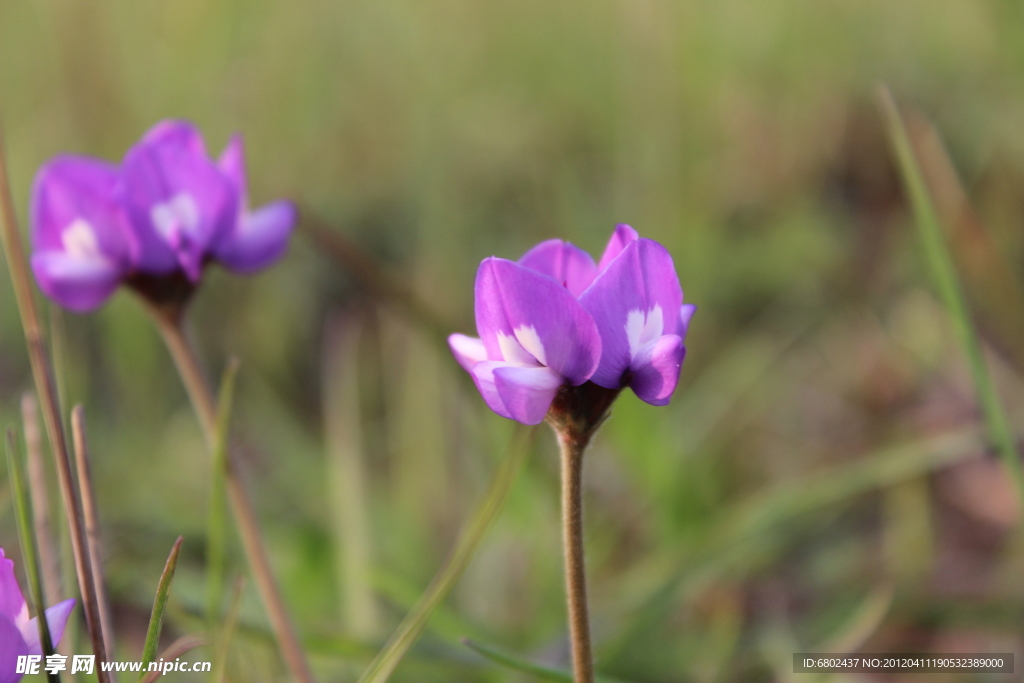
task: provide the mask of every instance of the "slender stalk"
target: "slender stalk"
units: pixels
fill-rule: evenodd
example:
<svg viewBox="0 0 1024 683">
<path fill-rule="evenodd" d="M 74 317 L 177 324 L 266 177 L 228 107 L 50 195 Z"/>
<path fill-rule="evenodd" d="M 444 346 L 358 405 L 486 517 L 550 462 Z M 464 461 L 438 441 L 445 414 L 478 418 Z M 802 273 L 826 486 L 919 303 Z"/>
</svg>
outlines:
<svg viewBox="0 0 1024 683">
<path fill-rule="evenodd" d="M 234 584 L 228 611 L 222 632 L 219 636 L 215 651 L 215 656 L 209 681 L 213 683 L 222 683 L 225 679 L 227 664 L 231 642 L 237 626 L 244 581 L 244 576 L 238 576 Z"/>
<path fill-rule="evenodd" d="M 57 399 L 53 377 L 36 305 L 10 190 L 5 154 L 0 144 L 0 233 L 26 340 L 30 363 L 43 414 L 44 423 L 54 457 L 71 538 L 74 557 L 87 625 L 97 663 L 96 669 L 100 683 L 108 683 L 110 678 L 101 665 L 106 661 L 106 649 L 103 639 L 90 562 L 88 560 L 88 545 L 68 451 L 66 436 Z"/>
<path fill-rule="evenodd" d="M 433 339 L 445 340 L 453 326 L 421 297 L 419 293 L 391 272 L 338 230 L 333 229 L 307 211 L 302 211 L 303 219 L 298 228 L 315 244 L 318 249 L 344 267 L 358 282 L 384 301 L 400 309 L 413 321 L 430 331 Z"/>
<path fill-rule="evenodd" d="M 9 475 L 14 501 L 14 505 L 23 557 L 23 561 L 29 584 L 30 593 L 36 609 L 41 648 L 43 656 L 51 656 L 55 651 L 49 629 L 48 620 L 45 613 L 46 607 L 39 567 L 38 554 L 33 535 L 29 495 L 24 479 L 20 454 L 17 447 L 17 442 L 13 428 L 8 428 L 6 436 L 6 449 Z M 48 680 L 52 683 L 60 683 L 60 675 L 47 671 Z"/>
<path fill-rule="evenodd" d="M 566 586 L 574 674 L 576 683 L 594 683 L 593 661 L 590 632 L 585 572 L 582 493 L 582 473 L 583 457 L 590 435 L 575 435 L 566 430 L 556 430 L 561 453 L 561 495 Z"/>
<path fill-rule="evenodd" d="M 43 585 L 44 603 L 49 604 L 58 601 L 61 596 L 59 566 L 50 520 L 49 493 L 47 484 L 41 436 L 38 418 L 38 405 L 32 392 L 28 391 L 23 394 L 21 403 L 22 419 L 27 458 L 27 472 L 33 512 L 33 525 L 40 562 L 40 571 Z"/>
<path fill-rule="evenodd" d="M 72 434 L 79 488 L 85 520 L 86 533 L 89 541 L 89 552 L 99 610 L 100 624 L 107 650 L 105 655 L 112 660 L 114 655 L 114 646 L 113 629 L 109 601 L 106 589 L 102 561 L 102 550 L 97 509 L 91 475 L 89 452 L 87 443 L 84 410 L 81 405 L 75 405 L 71 415 Z"/>
<path fill-rule="evenodd" d="M 273 574 L 252 504 L 241 480 L 236 458 L 229 451 L 226 464 L 228 496 L 256 584 L 285 662 L 294 679 L 300 683 L 310 683 L 314 680 Z M 194 351 L 184 333 L 180 316 L 151 307 L 151 312 L 177 367 L 212 452 L 216 445 L 217 413 L 215 399 Z"/>
<path fill-rule="evenodd" d="M 447 598 L 466 569 L 482 539 L 502 509 L 505 500 L 531 444 L 534 431 L 520 431 L 510 444 L 490 484 L 487 492 L 460 533 L 457 543 L 440 569 L 422 595 L 393 633 L 384 647 L 375 657 L 359 679 L 358 683 L 385 683 L 419 636 L 437 607 Z"/>
<path fill-rule="evenodd" d="M 928 265 L 942 300 L 949 312 L 954 331 L 964 351 L 983 419 L 994 447 L 1002 459 L 1016 488 L 1022 516 L 1024 516 L 1024 470 L 1017 447 L 1017 439 L 1006 413 L 986 361 L 981 341 L 977 333 L 953 258 L 948 247 L 927 185 L 922 174 L 901 113 L 890 91 L 884 87 L 879 91 L 880 105 L 888 123 L 891 140 L 914 213 L 916 226 Z"/>
<path fill-rule="evenodd" d="M 379 628 L 379 614 L 371 583 L 373 555 L 368 496 L 367 474 L 359 405 L 359 343 L 364 334 L 363 316 L 353 313 L 330 323 L 325 336 L 323 398 L 327 462 L 326 475 L 329 488 L 337 550 L 340 554 L 337 563 L 337 581 L 344 611 L 342 617 L 347 631 L 358 638 L 373 639 Z"/>
<path fill-rule="evenodd" d="M 158 659 L 169 662 L 180 657 L 194 649 L 208 645 L 206 640 L 202 635 L 196 634 L 190 634 L 181 637 L 174 641 L 165 650 L 161 652 Z M 159 670 L 157 670 L 145 674 L 138 683 L 152 683 L 166 673 Z"/>
</svg>

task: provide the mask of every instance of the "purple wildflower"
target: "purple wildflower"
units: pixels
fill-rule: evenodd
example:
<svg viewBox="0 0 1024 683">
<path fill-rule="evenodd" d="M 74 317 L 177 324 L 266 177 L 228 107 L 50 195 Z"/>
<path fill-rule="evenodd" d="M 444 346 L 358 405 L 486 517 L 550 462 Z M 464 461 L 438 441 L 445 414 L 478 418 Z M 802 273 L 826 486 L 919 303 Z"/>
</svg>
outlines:
<svg viewBox="0 0 1024 683">
<path fill-rule="evenodd" d="M 479 339 L 459 334 L 450 335 L 449 344 L 457 360 L 471 375 L 488 406 L 498 414 L 526 424 L 538 424 L 543 420 L 560 387 L 581 385 L 591 377 L 601 356 L 601 340 L 593 318 L 567 289 L 551 278 L 508 260 L 491 257 L 482 262 L 477 275 L 475 289 L 475 312 Z"/>
<path fill-rule="evenodd" d="M 217 164 L 209 158 L 199 131 L 186 121 L 164 121 L 153 127 L 127 154 L 120 168 L 98 160 L 67 156 L 59 157 L 42 167 L 35 181 L 32 203 L 33 268 L 41 288 L 50 297 L 71 311 L 87 311 L 102 305 L 122 282 L 184 279 L 188 292 L 199 282 L 204 265 L 213 259 L 238 272 L 251 273 L 271 264 L 283 254 L 297 215 L 290 202 L 277 202 L 253 211 L 249 211 L 241 138 L 234 136 Z"/>
<path fill-rule="evenodd" d="M 489 407 L 502 415 L 533 425 L 542 421 L 559 387 L 568 384 L 576 387 L 586 381 L 614 392 L 629 385 L 642 400 L 655 405 L 667 405 L 676 386 L 685 352 L 684 340 L 695 306 L 683 303 L 683 295 L 671 256 L 658 242 L 641 238 L 629 225 L 617 225 L 598 264 L 587 252 L 557 238 L 537 244 L 520 259 L 517 270 L 511 262 L 493 258 L 485 260 L 476 279 L 476 322 L 484 342 L 455 334 L 448 341 L 459 363 L 472 374 Z M 599 350 L 599 364 L 585 374 L 568 375 L 531 352 L 532 335 L 521 330 L 530 330 L 533 318 L 548 320 L 567 313 L 555 313 L 554 304 L 572 312 L 577 331 L 592 329 L 568 302 L 571 298 L 580 304 L 598 332 L 597 341 L 587 335 L 585 343 L 578 344 L 576 352 Z M 548 368 L 545 375 L 535 370 L 529 410 L 513 410 L 510 405 L 519 405 L 507 380 L 494 378 L 513 374 L 495 364 L 520 362 L 519 346 L 526 351 L 526 360 Z M 488 346 L 486 329 L 494 328 L 493 318 L 512 315 L 516 316 L 511 328 L 504 329 L 502 340 L 511 338 L 508 329 L 516 329 L 517 348 L 507 352 L 497 341 Z M 515 306 L 490 291 L 499 283 L 515 296 Z M 563 348 L 572 337 L 563 337 L 540 349 L 550 355 L 550 348 Z M 517 282 L 548 283 L 543 293 L 535 283 L 530 291 Z M 523 271 L 543 276 L 529 279 Z"/>
<path fill-rule="evenodd" d="M 42 654 L 37 618 L 29 618 L 28 607 L 15 577 L 13 561 L 6 559 L 2 548 L 0 548 L 0 683 L 15 683 L 22 679 L 22 674 L 15 673 L 18 656 Z M 75 604 L 75 599 L 68 599 L 46 610 L 47 623 L 54 646 L 59 642 L 70 614 Z"/>
</svg>

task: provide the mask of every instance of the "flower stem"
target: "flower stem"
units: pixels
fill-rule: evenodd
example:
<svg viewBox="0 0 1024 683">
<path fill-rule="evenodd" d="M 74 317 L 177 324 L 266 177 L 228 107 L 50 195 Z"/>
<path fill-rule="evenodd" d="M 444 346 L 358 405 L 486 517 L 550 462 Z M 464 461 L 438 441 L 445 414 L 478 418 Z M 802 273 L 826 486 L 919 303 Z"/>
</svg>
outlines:
<svg viewBox="0 0 1024 683">
<path fill-rule="evenodd" d="M 252 504 L 241 480 L 237 461 L 229 451 L 226 465 L 227 475 L 226 487 L 243 545 L 259 592 L 284 660 L 294 679 L 300 683 L 313 683 L 313 678 L 274 576 Z M 217 408 L 213 393 L 206 379 L 196 355 L 184 332 L 180 312 L 150 306 L 150 310 L 172 356 L 200 422 L 208 444 L 213 448 L 217 429 Z"/>
<path fill-rule="evenodd" d="M 115 648 L 113 626 L 103 569 L 101 540 L 98 515 L 92 479 L 84 409 L 80 404 L 73 408 L 71 416 L 73 450 L 75 458 L 79 489 L 85 524 L 85 529 L 89 544 L 89 550 L 100 620 L 100 628 L 104 638 L 108 660 L 113 660 Z M 112 671 L 111 679 L 116 681 L 116 675 Z"/>
<path fill-rule="evenodd" d="M 576 435 L 567 430 L 556 430 L 561 452 L 561 495 L 567 600 L 575 683 L 594 683 L 593 661 L 589 623 L 585 572 L 582 493 L 582 475 L 583 455 L 591 435 Z"/>
</svg>

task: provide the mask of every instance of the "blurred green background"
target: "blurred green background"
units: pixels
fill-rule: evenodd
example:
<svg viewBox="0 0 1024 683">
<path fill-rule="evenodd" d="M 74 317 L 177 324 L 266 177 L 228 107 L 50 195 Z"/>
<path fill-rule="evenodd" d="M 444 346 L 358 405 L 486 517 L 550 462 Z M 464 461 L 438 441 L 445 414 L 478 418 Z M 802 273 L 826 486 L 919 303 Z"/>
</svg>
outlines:
<svg viewBox="0 0 1024 683">
<path fill-rule="evenodd" d="M 962 356 L 924 266 L 873 96 L 880 81 L 940 129 L 985 231 L 965 277 L 1003 397 L 1017 426 L 1024 408 L 1019 278 L 1024 250 L 1024 5 L 994 0 L 565 1 L 109 2 L 27 0 L 0 4 L 0 109 L 17 207 L 24 218 L 33 174 L 49 157 L 64 151 L 117 159 L 152 123 L 169 116 L 193 119 L 217 152 L 235 130 L 246 136 L 253 202 L 288 196 L 427 304 L 440 324 L 426 327 L 300 232 L 283 263 L 251 279 L 210 268 L 193 308 L 192 330 L 214 378 L 232 354 L 242 361 L 234 419 L 276 569 L 322 680 L 353 681 L 442 563 L 511 438 L 513 425 L 489 412 L 444 346 L 442 330 L 473 332 L 472 283 L 478 262 L 491 254 L 514 258 L 539 241 L 558 235 L 598 255 L 616 222 L 626 222 L 671 250 L 688 300 L 699 305 L 673 405 L 657 409 L 624 395 L 586 461 L 588 569 L 599 672 L 636 682 L 812 680 L 790 673 L 794 651 L 1022 652 L 1024 549 L 1013 490 L 980 436 L 974 394 Z M 166 638 L 200 629 L 210 466 L 197 424 L 161 341 L 133 296 L 123 292 L 97 314 L 53 316 L 63 348 L 66 402 L 86 405 L 120 659 L 137 659 L 157 578 L 176 535 L 186 536 Z M 554 440 L 542 429 L 500 518 L 454 592 L 393 678 L 397 681 L 527 681 L 461 645 L 464 636 L 561 669 L 568 667 Z M 12 424 L 31 379 L 6 267 L 0 282 L 0 419 Z M 228 674 L 233 681 L 274 681 L 284 677 L 250 584 Z M 0 509 L 0 543 L 18 558 L 15 526 L 5 488 Z M 245 571 L 236 543 L 231 572 Z M 931 680 L 1005 680 L 935 675 Z"/>
</svg>

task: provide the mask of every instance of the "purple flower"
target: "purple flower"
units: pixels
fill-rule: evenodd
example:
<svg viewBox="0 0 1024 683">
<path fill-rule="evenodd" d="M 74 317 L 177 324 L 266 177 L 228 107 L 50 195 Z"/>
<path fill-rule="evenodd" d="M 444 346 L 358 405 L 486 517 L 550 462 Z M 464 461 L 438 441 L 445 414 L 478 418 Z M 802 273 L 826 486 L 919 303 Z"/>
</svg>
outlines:
<svg viewBox="0 0 1024 683">
<path fill-rule="evenodd" d="M 477 387 L 490 408 L 500 415 L 527 424 L 538 424 L 543 420 L 559 388 L 564 385 L 577 386 L 587 381 L 596 369 L 601 355 L 601 340 L 593 318 L 566 288 L 553 279 L 508 260 L 491 257 L 481 263 L 475 283 L 475 312 L 479 339 L 456 334 L 450 336 L 449 344 L 458 362 L 471 374 Z"/>
<path fill-rule="evenodd" d="M 283 254 L 297 215 L 290 202 L 277 202 L 253 211 L 249 211 L 242 142 L 236 135 L 217 163 L 210 159 L 199 131 L 185 121 L 167 121 L 157 124 L 127 154 L 120 168 L 95 159 L 63 156 L 42 167 L 35 181 L 32 203 L 33 268 L 41 288 L 50 297 L 75 312 L 98 308 L 125 280 L 185 278 L 188 291 L 198 283 L 206 263 L 213 259 L 238 272 L 251 273 L 270 265 Z"/>
<path fill-rule="evenodd" d="M 29 619 L 28 607 L 15 577 L 13 561 L 5 558 L 3 550 L 0 547 L 0 683 L 15 683 L 23 677 L 16 672 L 17 657 L 27 655 L 42 655 L 42 650 L 36 617 Z M 69 616 L 75 604 L 75 599 L 68 599 L 46 610 L 46 617 L 53 645 L 59 643 Z"/>
<path fill-rule="evenodd" d="M 641 399 L 654 405 L 667 405 L 676 386 L 685 352 L 684 340 L 695 306 L 683 303 L 683 295 L 670 254 L 656 241 L 641 238 L 629 225 L 617 225 L 599 262 L 573 244 L 556 239 L 544 241 L 527 252 L 517 264 L 493 257 L 484 261 L 476 279 L 476 320 L 483 341 L 456 334 L 448 341 L 459 363 L 471 373 L 488 405 L 499 414 L 531 425 L 542 421 L 559 387 L 565 384 L 577 386 L 587 381 L 614 392 L 629 385 Z M 556 362 L 570 358 L 583 359 L 596 350 L 600 359 L 595 368 L 581 361 L 573 373 L 552 360 L 552 349 L 567 350 Z M 553 329 L 561 324 L 559 336 L 537 341 L 538 319 Z M 596 328 L 597 340 L 590 332 Z"/>
</svg>

